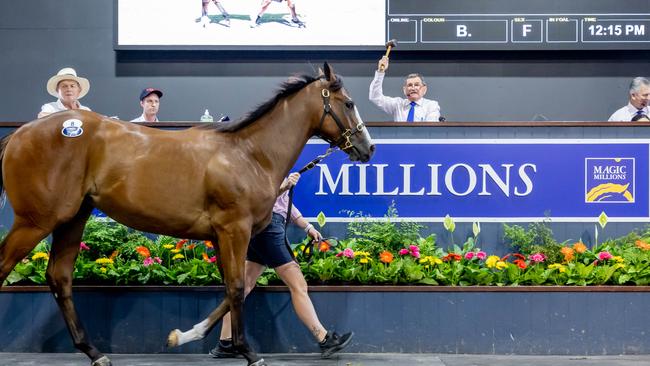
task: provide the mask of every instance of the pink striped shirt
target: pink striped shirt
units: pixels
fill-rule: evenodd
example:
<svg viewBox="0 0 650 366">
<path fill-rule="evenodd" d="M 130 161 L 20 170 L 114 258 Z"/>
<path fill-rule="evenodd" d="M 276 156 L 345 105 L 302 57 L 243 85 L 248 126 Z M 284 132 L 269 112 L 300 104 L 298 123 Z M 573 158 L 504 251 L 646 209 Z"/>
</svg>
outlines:
<svg viewBox="0 0 650 366">
<path fill-rule="evenodd" d="M 273 212 L 282 215 L 286 220 L 289 200 L 289 194 L 288 196 L 289 191 L 288 190 L 278 196 L 273 207 Z M 295 204 L 292 204 L 291 221 L 295 221 L 302 216 L 301 212 L 296 208 Z"/>
</svg>

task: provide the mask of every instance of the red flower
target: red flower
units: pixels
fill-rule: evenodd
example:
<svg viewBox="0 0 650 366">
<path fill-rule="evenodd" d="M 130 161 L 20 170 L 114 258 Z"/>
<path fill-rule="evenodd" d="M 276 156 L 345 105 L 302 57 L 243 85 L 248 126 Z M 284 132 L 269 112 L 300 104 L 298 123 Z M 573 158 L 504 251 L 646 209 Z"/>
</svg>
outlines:
<svg viewBox="0 0 650 366">
<path fill-rule="evenodd" d="M 176 249 L 181 249 L 185 243 L 187 243 L 188 240 L 186 239 L 181 239 L 183 240 L 179 240 L 176 245 Z"/>
<path fill-rule="evenodd" d="M 522 269 L 526 269 L 527 267 L 527 265 L 525 261 L 521 259 L 517 259 L 512 262 L 517 266 Z"/>
<path fill-rule="evenodd" d="M 462 260 L 462 256 L 460 254 L 452 253 L 448 253 L 447 255 L 442 258 L 442 260 L 446 262 L 451 260 L 458 261 Z"/>
</svg>

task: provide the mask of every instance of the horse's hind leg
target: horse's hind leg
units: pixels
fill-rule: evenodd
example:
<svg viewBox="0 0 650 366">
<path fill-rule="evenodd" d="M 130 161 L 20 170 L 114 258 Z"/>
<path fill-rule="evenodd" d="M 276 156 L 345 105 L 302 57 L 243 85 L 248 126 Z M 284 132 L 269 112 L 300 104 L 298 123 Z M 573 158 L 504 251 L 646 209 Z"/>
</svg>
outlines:
<svg viewBox="0 0 650 366">
<path fill-rule="evenodd" d="M 30 221 L 17 216 L 12 227 L 0 245 L 0 288 L 19 260 L 22 260 L 37 244 L 49 234 L 49 231 L 34 225 Z"/>
<path fill-rule="evenodd" d="M 92 361 L 91 366 L 111 366 L 111 361 L 94 346 L 88 338 L 76 311 L 72 298 L 72 277 L 74 266 L 79 250 L 80 243 L 86 221 L 92 209 L 88 206 L 83 206 L 78 214 L 71 220 L 59 226 L 53 233 L 52 247 L 46 277 L 51 290 L 61 311 L 76 348 L 86 354 Z"/>
</svg>

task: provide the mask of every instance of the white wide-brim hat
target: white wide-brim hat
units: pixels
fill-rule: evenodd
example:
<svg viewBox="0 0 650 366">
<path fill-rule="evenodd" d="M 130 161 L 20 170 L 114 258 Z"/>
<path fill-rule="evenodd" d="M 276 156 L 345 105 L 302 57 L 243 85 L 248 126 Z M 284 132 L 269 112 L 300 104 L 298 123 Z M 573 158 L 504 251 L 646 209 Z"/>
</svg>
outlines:
<svg viewBox="0 0 650 366">
<path fill-rule="evenodd" d="M 80 99 L 88 93 L 90 86 L 89 80 L 85 78 L 78 77 L 76 71 L 72 68 L 67 67 L 59 70 L 57 74 L 49 79 L 47 83 L 47 92 L 51 95 L 58 98 L 59 96 L 57 90 L 58 83 L 64 80 L 73 80 L 79 83 L 81 90 L 78 99 Z"/>
</svg>

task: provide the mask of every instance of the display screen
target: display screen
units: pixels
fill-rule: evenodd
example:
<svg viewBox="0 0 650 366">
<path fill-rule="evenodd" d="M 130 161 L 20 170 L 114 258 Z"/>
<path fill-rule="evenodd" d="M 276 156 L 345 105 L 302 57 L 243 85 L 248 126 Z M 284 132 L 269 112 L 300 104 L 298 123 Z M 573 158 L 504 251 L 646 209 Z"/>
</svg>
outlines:
<svg viewBox="0 0 650 366">
<path fill-rule="evenodd" d="M 431 1 L 410 0 L 387 0 L 387 39 L 397 39 L 401 49 L 420 50 L 513 50 L 650 49 L 650 2 L 646 0 L 440 0 Z"/>
<path fill-rule="evenodd" d="M 287 49 L 373 49 L 384 48 L 386 33 L 386 4 L 384 0 L 329 0 L 325 1 L 309 0 L 272 0 L 264 9 L 265 2 L 258 0 L 221 0 L 217 1 L 189 0 L 116 0 L 115 20 L 116 24 L 115 49 Z"/>
<path fill-rule="evenodd" d="M 387 40 L 396 39 L 400 50 L 547 50 L 650 49 L 650 0 L 378 0 L 145 0 L 115 0 L 115 49 L 159 49 L 324 50 L 382 50 Z"/>
</svg>

